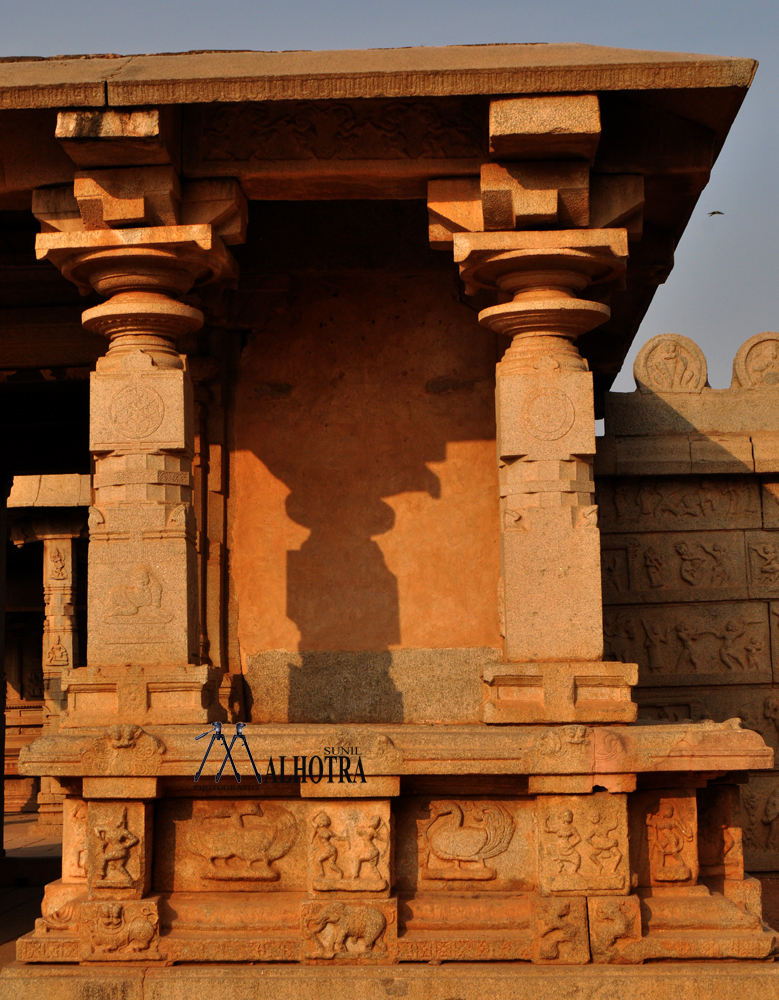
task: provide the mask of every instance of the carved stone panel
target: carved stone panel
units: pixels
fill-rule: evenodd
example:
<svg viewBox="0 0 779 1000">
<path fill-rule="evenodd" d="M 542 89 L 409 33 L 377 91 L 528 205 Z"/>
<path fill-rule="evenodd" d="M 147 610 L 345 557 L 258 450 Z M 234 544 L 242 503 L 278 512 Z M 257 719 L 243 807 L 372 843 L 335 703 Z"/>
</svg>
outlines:
<svg viewBox="0 0 779 1000">
<path fill-rule="evenodd" d="M 761 527 L 761 510 L 760 487 L 754 477 L 723 477 L 675 476 L 643 478 L 599 478 L 596 487 L 596 501 L 599 506 L 601 527 L 604 532 L 637 532 L 733 529 L 756 529 Z M 776 516 L 779 522 L 779 505 Z"/>
<path fill-rule="evenodd" d="M 397 961 L 397 899 L 380 899 L 362 902 L 317 899 L 303 902 L 301 906 L 301 961 L 307 964 L 359 965 L 363 964 L 386 965 Z"/>
<path fill-rule="evenodd" d="M 67 884 L 86 884 L 88 867 L 88 842 L 87 803 L 80 798 L 66 798 L 63 804 L 63 852 L 62 883 Z"/>
<path fill-rule="evenodd" d="M 744 865 L 739 786 L 710 786 L 697 791 L 698 833 L 698 853 L 701 878 L 742 880 L 744 876 Z"/>
<path fill-rule="evenodd" d="M 152 824 L 152 806 L 151 802 L 93 800 L 88 803 L 87 822 L 87 851 L 89 898 L 139 898 L 149 892 L 151 884 Z"/>
<path fill-rule="evenodd" d="M 316 809 L 310 811 L 307 834 L 308 850 L 308 883 L 310 892 L 367 892 L 388 894 L 391 883 L 391 861 L 392 845 L 390 804 L 388 800 L 333 801 L 323 800 Z"/>
<path fill-rule="evenodd" d="M 774 871 L 779 870 L 779 774 L 751 775 L 748 785 L 741 786 L 741 804 L 742 810 L 744 865 L 749 872 Z"/>
<path fill-rule="evenodd" d="M 675 789 L 667 791 L 653 791 L 639 792 L 630 796 L 629 809 L 630 844 L 630 870 L 637 877 L 638 886 L 668 887 L 695 885 L 699 868 L 697 846 L 697 813 L 695 792 L 691 790 Z"/>
<path fill-rule="evenodd" d="M 139 726 L 128 723 L 109 727 L 104 733 L 94 739 L 82 752 L 82 769 L 84 774 L 92 776 L 115 775 L 123 777 L 132 776 L 157 775 L 166 747 L 162 741 Z"/>
<path fill-rule="evenodd" d="M 749 589 L 749 596 L 757 598 L 779 598 L 779 532 L 746 532 L 746 546 Z"/>
<path fill-rule="evenodd" d="M 534 896 L 533 901 L 532 923 L 534 932 L 531 954 L 534 964 L 550 964 L 573 965 L 586 964 L 590 958 L 587 923 L 587 902 L 586 898 L 544 897 Z"/>
<path fill-rule="evenodd" d="M 542 893 L 563 893 L 571 895 L 627 894 L 630 888 L 627 823 L 626 795 L 603 793 L 582 796 L 539 796 L 537 800 L 537 819 L 540 885 Z"/>
<path fill-rule="evenodd" d="M 192 404 L 192 392 L 190 378 L 181 370 L 156 368 L 151 357 L 139 350 L 125 356 L 123 371 L 93 373 L 90 388 L 90 451 L 100 453 L 136 448 L 141 444 L 158 449 L 191 451 L 193 446 L 188 430 L 192 423 L 186 419 Z"/>
<path fill-rule="evenodd" d="M 650 339 L 640 350 L 635 360 L 633 370 L 637 388 L 642 392 L 667 393 L 699 393 L 707 383 L 707 366 L 705 357 L 699 346 L 687 337 L 674 334 L 661 334 Z"/>
<path fill-rule="evenodd" d="M 604 638 L 606 658 L 639 663 L 639 684 L 643 686 L 716 684 L 736 684 L 770 682 L 772 676 L 767 604 L 760 602 L 741 602 L 694 605 L 674 605 L 641 608 L 611 607 L 604 613 Z"/>
<path fill-rule="evenodd" d="M 757 334 L 746 341 L 739 349 L 734 359 L 733 372 L 733 384 L 749 389 L 774 390 L 779 389 L 779 334 L 770 332 Z"/>
<path fill-rule="evenodd" d="M 642 925 L 639 898 L 633 894 L 623 898 L 588 898 L 588 910 L 590 941 L 593 962 L 597 964 L 639 964 L 643 958 L 641 946 L 642 936 Z"/>
<path fill-rule="evenodd" d="M 397 804 L 396 884 L 402 891 L 517 891 L 533 889 L 537 886 L 536 856 L 532 848 L 534 833 L 534 807 L 531 799 L 478 799 L 462 797 L 455 799 L 408 798 Z"/>
<path fill-rule="evenodd" d="M 307 844 L 315 832 L 310 817 L 322 810 L 322 804 L 316 800 L 308 802 L 292 799 L 211 799 L 165 799 L 158 803 L 157 836 L 154 881 L 156 891 L 175 890 L 217 892 L 234 891 L 255 892 L 278 891 L 305 891 L 307 887 Z"/>
<path fill-rule="evenodd" d="M 181 537 L 168 537 L 152 523 L 148 525 L 149 538 L 141 539 L 141 531 L 108 533 L 91 541 L 89 570 L 90 580 L 88 597 L 90 625 L 87 656 L 92 664 L 123 664 L 130 661 L 147 664 L 169 663 L 186 664 L 193 661 L 197 617 L 190 605 L 192 595 L 197 593 L 195 578 L 196 558 L 192 541 L 181 532 Z M 167 510 L 160 505 L 157 512 L 164 514 Z"/>
<path fill-rule="evenodd" d="M 159 897 L 152 897 L 135 901 L 130 900 L 85 902 L 81 906 L 79 959 L 83 962 L 128 961 L 147 962 L 158 961 L 164 958 L 163 950 L 160 946 L 159 921 Z"/>
<path fill-rule="evenodd" d="M 748 591 L 745 558 L 744 535 L 740 532 L 650 533 L 635 536 L 602 536 L 602 569 L 604 600 L 606 604 L 725 600 L 739 600 L 755 595 Z"/>
</svg>

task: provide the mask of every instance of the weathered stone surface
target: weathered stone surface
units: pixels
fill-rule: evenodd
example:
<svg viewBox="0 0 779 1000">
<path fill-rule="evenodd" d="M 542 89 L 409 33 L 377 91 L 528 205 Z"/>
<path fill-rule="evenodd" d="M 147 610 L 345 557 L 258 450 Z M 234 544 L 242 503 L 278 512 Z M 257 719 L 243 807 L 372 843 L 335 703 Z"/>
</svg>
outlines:
<svg viewBox="0 0 779 1000">
<path fill-rule="evenodd" d="M 450 994 L 468 1000 L 480 1000 L 487 993 L 496 1000 L 555 1000 L 573 985 L 578 989 L 630 995 L 640 1000 L 665 1000 L 671 992 L 681 1000 L 692 1000 L 706 994 L 728 1000 L 737 1000 L 747 993 L 756 1000 L 773 1000 L 779 980 L 779 969 L 774 963 L 736 962 L 703 964 L 699 962 L 655 963 L 642 967 L 545 968 L 500 961 L 487 965 L 405 966 L 398 970 L 359 968 L 339 970 L 337 981 L 325 969 L 276 966 L 244 968 L 239 966 L 209 967 L 175 967 L 171 969 L 80 969 L 7 966 L 0 975 L 1 1000 L 35 1000 L 42 987 L 54 989 L 65 1000 L 81 1000 L 80 976 L 103 989 L 113 999 L 121 988 L 127 1000 L 183 1000 L 196 994 L 227 988 L 237 1000 L 271 1000 L 284 990 L 291 998 L 309 996 L 313 990 L 324 1000 L 357 1000 L 378 989 L 400 990 L 411 1000 L 430 1000 L 443 987 Z"/>
<path fill-rule="evenodd" d="M 580 157 L 588 159 L 594 156 L 601 130 L 599 107 L 597 95 L 556 95 L 532 98 L 514 98 L 495 100 L 490 103 L 490 151 L 499 155 L 528 159 L 562 157 Z"/>
</svg>

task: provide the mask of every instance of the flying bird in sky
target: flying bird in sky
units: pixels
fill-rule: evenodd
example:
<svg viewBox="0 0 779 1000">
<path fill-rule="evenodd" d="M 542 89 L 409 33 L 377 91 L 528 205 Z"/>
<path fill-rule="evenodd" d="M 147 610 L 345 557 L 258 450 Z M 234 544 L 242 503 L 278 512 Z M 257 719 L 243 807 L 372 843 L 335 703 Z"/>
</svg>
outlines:
<svg viewBox="0 0 779 1000">
<path fill-rule="evenodd" d="M 711 217 L 711 216 L 720 215 L 724 215 L 724 213 L 720 211 L 712 211 L 707 214 Z"/>
</svg>

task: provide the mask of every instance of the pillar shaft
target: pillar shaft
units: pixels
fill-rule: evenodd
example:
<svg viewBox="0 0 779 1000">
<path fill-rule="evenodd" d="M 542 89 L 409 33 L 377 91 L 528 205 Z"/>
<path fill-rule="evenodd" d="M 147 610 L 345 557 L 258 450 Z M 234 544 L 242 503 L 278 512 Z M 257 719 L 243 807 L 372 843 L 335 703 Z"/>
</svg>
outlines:
<svg viewBox="0 0 779 1000">
<path fill-rule="evenodd" d="M 577 337 L 609 319 L 608 305 L 578 297 L 590 283 L 615 281 L 623 271 L 627 247 L 623 230 L 574 232 L 455 234 L 455 254 L 467 287 L 496 289 L 506 301 L 481 311 L 479 323 L 513 339 L 496 372 L 497 449 L 500 489 L 501 589 L 499 596 L 506 660 L 484 677 L 489 685 L 485 721 L 612 721 L 633 716 L 628 685 L 634 671 L 621 664 L 603 665 L 600 547 L 592 468 L 595 451 L 593 381 L 586 363 L 576 348 Z"/>
</svg>

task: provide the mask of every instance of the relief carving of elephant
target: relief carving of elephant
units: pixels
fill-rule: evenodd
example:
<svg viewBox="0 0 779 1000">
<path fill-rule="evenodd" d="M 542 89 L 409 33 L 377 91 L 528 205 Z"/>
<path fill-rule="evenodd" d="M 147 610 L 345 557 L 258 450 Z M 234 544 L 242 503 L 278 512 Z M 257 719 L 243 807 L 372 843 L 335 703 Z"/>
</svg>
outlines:
<svg viewBox="0 0 779 1000">
<path fill-rule="evenodd" d="M 331 958 L 340 953 L 376 953 L 385 951 L 384 945 L 376 943 L 386 929 L 386 920 L 381 911 L 368 905 L 351 906 L 338 901 L 325 905 L 317 916 L 310 920 L 308 926 L 309 936 L 317 941 L 318 957 Z M 329 938 L 324 941 L 316 936 L 326 930 L 329 924 L 333 929 Z M 357 947 L 361 941 L 363 947 Z"/>
</svg>

